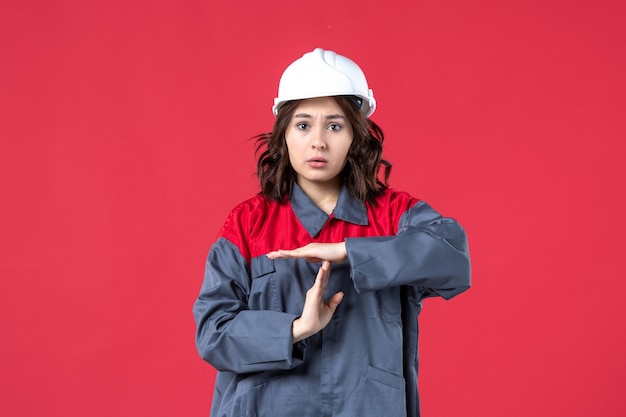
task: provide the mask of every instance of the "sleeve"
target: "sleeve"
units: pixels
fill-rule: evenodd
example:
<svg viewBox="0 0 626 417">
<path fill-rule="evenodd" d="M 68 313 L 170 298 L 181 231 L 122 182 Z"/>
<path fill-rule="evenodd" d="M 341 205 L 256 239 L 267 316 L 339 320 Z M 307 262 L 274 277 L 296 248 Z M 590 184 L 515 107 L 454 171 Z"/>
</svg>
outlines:
<svg viewBox="0 0 626 417">
<path fill-rule="evenodd" d="M 353 282 L 357 292 L 375 291 L 389 287 L 405 285 L 413 285 L 422 288 L 427 295 L 438 296 L 449 299 L 468 289 L 471 284 L 471 269 L 467 238 L 464 229 L 453 219 L 443 217 L 424 202 L 420 201 L 405 212 L 400 219 L 397 235 L 393 236 L 354 238 L 346 238 L 346 246 Z"/>
<path fill-rule="evenodd" d="M 248 309 L 247 300 L 250 289 L 249 267 L 236 246 L 224 238 L 220 238 L 212 247 L 207 258 L 204 280 L 198 297 L 194 304 L 193 312 L 197 327 L 196 336 L 196 345 L 200 356 L 218 370 L 243 373 L 272 370 L 283 370 L 295 367 L 303 362 L 305 343 L 301 342 L 293 345 L 292 332 L 292 323 L 296 316 L 278 311 L 261 311 Z"/>
</svg>

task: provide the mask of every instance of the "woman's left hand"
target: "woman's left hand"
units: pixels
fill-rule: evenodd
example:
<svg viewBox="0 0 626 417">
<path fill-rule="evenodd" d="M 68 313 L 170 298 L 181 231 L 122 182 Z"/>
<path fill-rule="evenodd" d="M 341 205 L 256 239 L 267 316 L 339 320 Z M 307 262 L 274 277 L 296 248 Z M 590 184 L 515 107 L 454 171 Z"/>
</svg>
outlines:
<svg viewBox="0 0 626 417">
<path fill-rule="evenodd" d="M 347 254 L 345 244 L 345 242 L 340 242 L 336 243 L 311 243 L 305 246 L 291 250 L 278 250 L 267 253 L 267 257 L 271 259 L 287 259 L 304 258 L 306 261 L 315 263 L 316 262 L 326 261 L 335 262 L 344 262 L 347 258 Z"/>
</svg>

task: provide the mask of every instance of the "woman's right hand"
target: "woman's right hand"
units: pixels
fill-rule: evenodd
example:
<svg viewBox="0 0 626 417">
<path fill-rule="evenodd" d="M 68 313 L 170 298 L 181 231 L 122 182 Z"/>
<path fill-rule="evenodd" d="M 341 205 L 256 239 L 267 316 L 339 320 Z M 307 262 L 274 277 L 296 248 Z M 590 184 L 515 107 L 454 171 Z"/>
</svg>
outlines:
<svg viewBox="0 0 626 417">
<path fill-rule="evenodd" d="M 337 307 L 343 299 L 343 293 L 339 292 L 335 294 L 329 299 L 327 303 L 324 302 L 324 292 L 329 279 L 331 263 L 328 261 L 323 261 L 316 277 L 315 283 L 307 292 L 303 310 L 301 316 L 292 323 L 292 333 L 294 343 L 304 339 L 321 331 L 330 321 Z"/>
</svg>

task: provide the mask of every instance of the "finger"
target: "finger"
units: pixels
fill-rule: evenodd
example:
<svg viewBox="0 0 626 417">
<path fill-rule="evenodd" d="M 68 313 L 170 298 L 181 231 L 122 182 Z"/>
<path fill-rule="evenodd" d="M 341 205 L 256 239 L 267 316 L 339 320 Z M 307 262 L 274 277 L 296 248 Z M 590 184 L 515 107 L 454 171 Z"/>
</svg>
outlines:
<svg viewBox="0 0 626 417">
<path fill-rule="evenodd" d="M 318 263 L 323 261 L 323 259 L 318 257 L 312 256 L 307 256 L 307 254 L 297 248 L 296 250 L 278 250 L 269 252 L 265 255 L 270 259 L 295 259 L 304 258 L 306 262 L 313 263 Z"/>
<path fill-rule="evenodd" d="M 315 286 L 323 288 L 325 286 L 324 283 L 324 278 L 325 272 L 322 267 L 320 267 L 317 272 L 314 284 L 314 288 Z"/>
<path fill-rule="evenodd" d="M 266 256 L 270 259 L 291 259 L 303 257 L 304 256 L 300 255 L 298 250 L 297 249 L 293 250 L 285 250 L 279 249 L 281 250 L 272 251 L 266 254 Z"/>
<path fill-rule="evenodd" d="M 278 250 L 267 253 L 266 256 L 270 259 L 276 259 L 285 258 L 285 255 L 284 255 L 282 250 Z"/>
<path fill-rule="evenodd" d="M 328 300 L 327 304 L 333 313 L 334 312 L 343 299 L 344 295 L 344 293 L 343 292 L 339 292 L 335 294 Z"/>
<path fill-rule="evenodd" d="M 319 279 L 319 284 L 321 288 L 325 288 L 327 285 L 330 272 L 330 262 L 326 261 L 324 261 L 320 267 L 316 278 L 316 283 Z"/>
<path fill-rule="evenodd" d="M 320 270 L 323 270 L 325 274 L 325 275 L 327 279 L 330 273 L 331 265 L 330 261 L 326 261 L 324 260 L 321 265 Z"/>
</svg>

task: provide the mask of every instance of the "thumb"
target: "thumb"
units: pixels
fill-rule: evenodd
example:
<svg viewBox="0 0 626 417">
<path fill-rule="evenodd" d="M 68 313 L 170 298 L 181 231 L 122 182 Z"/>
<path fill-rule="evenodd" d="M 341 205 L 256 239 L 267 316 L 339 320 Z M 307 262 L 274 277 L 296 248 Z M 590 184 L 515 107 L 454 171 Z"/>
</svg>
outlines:
<svg viewBox="0 0 626 417">
<path fill-rule="evenodd" d="M 332 311 L 334 312 L 339 304 L 340 304 L 344 296 L 344 292 L 339 292 L 335 294 L 329 299 L 327 304 Z"/>
</svg>

